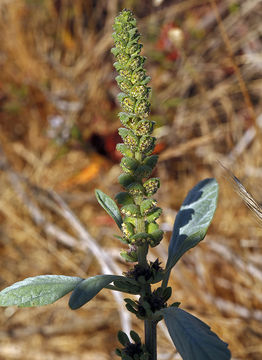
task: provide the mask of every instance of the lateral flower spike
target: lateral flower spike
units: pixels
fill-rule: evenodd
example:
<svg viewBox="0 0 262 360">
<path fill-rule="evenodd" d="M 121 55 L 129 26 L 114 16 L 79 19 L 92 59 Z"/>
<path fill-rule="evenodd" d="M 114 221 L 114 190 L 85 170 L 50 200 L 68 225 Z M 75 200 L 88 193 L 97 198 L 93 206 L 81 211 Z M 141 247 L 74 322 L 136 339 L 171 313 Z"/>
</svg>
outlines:
<svg viewBox="0 0 262 360">
<path fill-rule="evenodd" d="M 120 164 L 124 173 L 119 177 L 119 181 L 127 193 L 122 192 L 116 195 L 116 199 L 121 208 L 121 213 L 125 218 L 122 227 L 123 239 L 132 249 L 127 252 L 123 250 L 122 255 L 127 261 L 131 261 L 137 257 L 134 254 L 134 248 L 147 245 L 153 247 L 157 245 L 162 238 L 162 232 L 156 228 L 154 232 L 148 225 L 151 222 L 156 220 L 161 213 L 161 208 L 155 216 L 151 215 L 157 207 L 156 200 L 151 198 L 159 188 L 159 178 L 150 178 L 157 161 L 157 156 L 152 154 L 154 150 L 156 138 L 151 135 L 154 129 L 154 122 L 148 118 L 150 110 L 150 97 L 151 89 L 148 85 L 150 78 L 146 73 L 144 66 L 146 58 L 140 54 L 143 45 L 139 42 L 140 37 L 133 14 L 130 10 L 124 9 L 115 19 L 113 36 L 115 45 L 112 51 L 116 59 L 114 66 L 119 74 L 116 78 L 117 83 L 121 91 L 118 96 L 118 100 L 123 110 L 119 114 L 120 121 L 123 126 L 118 130 L 123 142 L 117 145 L 117 149 L 123 156 Z M 132 251 L 132 257 L 129 256 Z"/>
</svg>

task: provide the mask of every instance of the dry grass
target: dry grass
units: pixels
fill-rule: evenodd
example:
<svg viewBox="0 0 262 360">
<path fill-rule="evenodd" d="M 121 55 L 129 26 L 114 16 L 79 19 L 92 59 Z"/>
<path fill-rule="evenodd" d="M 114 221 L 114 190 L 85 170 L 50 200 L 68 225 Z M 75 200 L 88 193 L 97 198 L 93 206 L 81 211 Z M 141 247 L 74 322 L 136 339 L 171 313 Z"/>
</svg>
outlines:
<svg viewBox="0 0 262 360">
<path fill-rule="evenodd" d="M 260 0 L 212 1 L 196 0 L 164 1 L 157 7 L 155 1 L 118 0 L 80 1 L 15 1 L 1 0 L 0 5 L 0 98 L 1 186 L 0 209 L 0 288 L 27 277 L 47 273 L 86 276 L 109 271 L 122 272 L 128 267 L 118 257 L 118 242 L 112 237 L 118 230 L 96 202 L 93 194 L 96 186 L 112 196 L 118 191 L 117 177 L 120 172 L 113 152 L 101 157 L 90 144 L 90 136 L 95 133 L 111 140 L 118 125 L 116 97 L 117 92 L 110 53 L 112 21 L 122 7 L 131 7 L 139 19 L 153 92 L 152 118 L 157 121 L 157 134 L 162 150 L 157 171 L 163 182 L 158 196 L 159 204 L 165 209 L 161 224 L 168 230 L 165 240 L 151 255 L 164 260 L 174 217 L 187 191 L 202 178 L 215 176 L 220 184 L 220 197 L 215 218 L 204 242 L 185 256 L 178 264 L 171 280 L 174 287 L 172 300 L 182 302 L 183 308 L 188 309 L 205 321 L 229 344 L 234 359 L 259 360 L 262 356 L 262 230 L 236 193 L 217 160 L 228 166 L 261 203 L 262 151 L 261 132 L 262 112 L 261 19 L 262 9 Z M 32 309 L 0 308 L 0 359 L 90 359 L 102 360 L 114 358 L 113 352 L 117 344 L 115 335 L 121 323 L 129 324 L 109 290 L 105 290 L 81 310 L 74 312 L 67 309 L 66 298 L 49 307 Z M 57 147 L 46 135 L 50 130 L 49 119 L 59 114 L 64 121 L 56 137 L 61 143 L 75 122 L 82 133 L 83 141 L 72 139 Z M 159 331 L 159 359 L 179 359 L 173 350 L 163 327 Z M 167 38 L 175 27 L 180 38 Z M 139 331 L 140 323 L 132 325 Z"/>
</svg>

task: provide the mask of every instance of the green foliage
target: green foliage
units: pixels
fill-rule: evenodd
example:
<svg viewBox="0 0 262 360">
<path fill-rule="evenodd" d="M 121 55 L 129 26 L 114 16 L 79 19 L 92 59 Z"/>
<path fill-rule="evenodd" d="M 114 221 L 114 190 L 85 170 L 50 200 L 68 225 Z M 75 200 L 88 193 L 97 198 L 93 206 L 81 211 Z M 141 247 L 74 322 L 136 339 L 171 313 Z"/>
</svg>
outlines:
<svg viewBox="0 0 262 360">
<path fill-rule="evenodd" d="M 106 211 L 115 221 L 119 228 L 121 229 L 122 223 L 122 219 L 121 214 L 115 202 L 107 195 L 100 190 L 97 190 L 95 191 L 96 197 L 99 203 Z"/>
<path fill-rule="evenodd" d="M 218 185 L 215 179 L 205 179 L 199 183 L 189 192 L 180 209 L 176 217 L 173 231 L 169 246 L 168 252 L 167 269 L 170 270 L 186 251 L 197 245 L 205 236 L 214 214 L 216 208 L 218 195 Z"/>
<path fill-rule="evenodd" d="M 170 307 L 162 310 L 165 322 L 172 340 L 178 351 L 184 360 L 227 360 L 231 358 L 231 355 L 227 344 L 220 339 L 215 333 L 210 330 L 210 327 L 196 317 L 177 307 Z"/>
<path fill-rule="evenodd" d="M 69 307 L 73 310 L 75 310 L 79 308 L 88 302 L 110 283 L 116 280 L 121 280 L 122 278 L 121 276 L 113 275 L 98 275 L 93 277 L 85 279 L 78 284 L 80 286 L 76 286 L 69 300 Z"/>
<path fill-rule="evenodd" d="M 59 275 L 43 275 L 39 276 L 27 278 L 22 281 L 16 283 L 4 289 L 0 293 L 0 306 L 13 306 L 26 307 L 41 306 L 53 303 L 73 290 L 79 284 L 84 280 L 78 277 L 74 277 Z"/>
</svg>

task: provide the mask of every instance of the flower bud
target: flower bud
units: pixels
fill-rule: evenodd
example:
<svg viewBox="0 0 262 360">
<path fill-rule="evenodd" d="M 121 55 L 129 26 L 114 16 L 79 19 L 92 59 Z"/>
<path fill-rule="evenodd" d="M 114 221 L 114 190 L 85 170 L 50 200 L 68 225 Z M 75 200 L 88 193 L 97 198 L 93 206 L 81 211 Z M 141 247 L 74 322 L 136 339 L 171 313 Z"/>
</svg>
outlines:
<svg viewBox="0 0 262 360">
<path fill-rule="evenodd" d="M 160 186 L 160 182 L 159 178 L 152 178 L 148 180 L 143 184 L 143 185 L 145 189 L 147 196 L 151 196 L 156 193 L 158 189 Z"/>
<path fill-rule="evenodd" d="M 141 56 L 137 56 L 133 57 L 131 56 L 130 60 L 126 63 L 129 68 L 133 71 L 143 66 L 143 65 L 145 61 L 145 57 Z"/>
<path fill-rule="evenodd" d="M 123 331 L 119 331 L 118 334 L 118 339 L 120 343 L 124 346 L 128 345 L 130 342 L 128 337 Z"/>
<path fill-rule="evenodd" d="M 144 179 L 149 177 L 151 175 L 152 171 L 152 170 L 149 166 L 145 165 L 140 165 L 142 166 L 137 166 L 139 167 L 135 170 L 134 175 L 136 177 L 140 179 Z"/>
<path fill-rule="evenodd" d="M 158 230 L 159 229 L 159 225 L 155 222 L 151 222 L 153 223 L 149 223 L 146 225 L 146 229 L 149 234 L 151 234 Z"/>
<path fill-rule="evenodd" d="M 136 135 L 140 136 L 145 135 L 149 135 L 151 134 L 153 130 L 154 124 L 152 121 L 143 119 L 144 120 L 139 121 L 136 125 L 134 131 Z"/>
<path fill-rule="evenodd" d="M 139 142 L 139 146 L 138 147 L 140 152 L 145 153 L 143 154 L 151 153 L 153 151 L 155 144 L 156 138 L 148 135 L 143 135 L 140 140 Z"/>
<path fill-rule="evenodd" d="M 156 166 L 158 159 L 158 155 L 150 155 L 152 156 L 148 156 L 144 159 L 144 163 L 147 167 L 148 166 L 152 169 Z"/>
<path fill-rule="evenodd" d="M 136 245 L 137 246 L 141 246 L 146 243 L 150 243 L 154 240 L 151 235 L 145 232 L 141 232 L 143 233 L 138 233 L 132 236 L 130 240 L 132 244 Z"/>
<path fill-rule="evenodd" d="M 126 52 L 131 55 L 139 55 L 140 52 L 142 47 L 142 44 L 136 43 L 129 43 L 127 47 L 125 49 Z"/>
<path fill-rule="evenodd" d="M 129 184 L 130 184 L 135 181 L 134 177 L 132 175 L 128 174 L 121 174 L 118 178 L 119 183 L 125 188 L 127 188 Z"/>
<path fill-rule="evenodd" d="M 136 115 L 138 115 L 146 117 L 149 115 L 150 108 L 150 104 L 147 100 L 143 99 L 144 100 L 138 101 L 136 102 L 132 109 Z"/>
<path fill-rule="evenodd" d="M 120 76 L 118 76 L 117 75 L 116 80 L 120 89 L 125 93 L 129 94 L 132 88 L 132 83 L 126 79 Z"/>
<path fill-rule="evenodd" d="M 134 226 L 130 223 L 122 223 L 122 230 L 124 238 L 129 238 L 127 239 L 131 238 L 134 234 Z"/>
<path fill-rule="evenodd" d="M 121 143 L 116 145 L 116 150 L 120 152 L 123 156 L 130 157 L 134 156 L 133 155 L 133 151 L 126 145 Z"/>
<path fill-rule="evenodd" d="M 120 165 L 125 172 L 127 173 L 134 172 L 137 167 L 138 167 L 139 163 L 136 159 L 131 158 L 127 157 L 123 157 L 120 163 Z"/>
<path fill-rule="evenodd" d="M 154 199 L 147 199 L 143 201 L 140 206 L 141 213 L 143 216 L 146 215 L 150 214 L 151 212 L 155 210 L 157 203 L 158 202 Z"/>
<path fill-rule="evenodd" d="M 121 66 L 125 65 L 129 62 L 130 58 L 131 57 L 127 54 L 123 52 L 119 53 L 116 57 L 117 61 Z"/>
<path fill-rule="evenodd" d="M 146 217 L 146 221 L 149 223 L 155 222 L 160 216 L 162 212 L 162 209 L 158 207 L 156 207 L 153 212 L 152 212 L 148 215 Z"/>
<path fill-rule="evenodd" d="M 132 196 L 136 197 L 145 195 L 145 193 L 143 185 L 140 183 L 136 183 L 138 182 L 130 184 L 127 188 L 128 193 Z"/>
<path fill-rule="evenodd" d="M 118 204 L 122 205 L 126 205 L 133 204 L 134 202 L 132 197 L 126 192 L 120 192 L 116 194 L 115 199 L 116 200 Z"/>
<path fill-rule="evenodd" d="M 137 218 L 133 217 L 128 217 L 126 216 L 123 220 L 124 223 L 129 223 L 133 225 L 135 227 L 137 222 Z"/>
<path fill-rule="evenodd" d="M 133 72 L 130 78 L 130 82 L 131 80 L 132 84 L 141 83 L 145 81 L 145 79 L 149 78 L 148 83 L 150 80 L 150 78 L 146 76 L 145 71 L 144 69 L 138 69 L 138 70 Z"/>
<path fill-rule="evenodd" d="M 142 85 L 134 85 L 130 90 L 130 95 L 136 99 L 138 99 L 138 100 L 148 96 L 148 90 L 146 86 Z"/>
<path fill-rule="evenodd" d="M 120 252 L 121 257 L 128 262 L 136 262 L 138 261 L 137 252 L 135 250 L 131 250 L 131 249 L 127 251 L 124 250 Z"/>
<path fill-rule="evenodd" d="M 136 28 L 134 28 L 128 31 L 129 37 L 129 44 L 135 43 L 139 40 L 141 36 L 138 32 Z"/>
<path fill-rule="evenodd" d="M 141 344 L 141 339 L 140 337 L 135 331 L 131 330 L 130 333 L 130 335 L 133 341 L 137 344 Z"/>
<path fill-rule="evenodd" d="M 125 51 L 125 49 L 124 45 L 118 44 L 115 43 L 116 47 L 115 47 L 111 49 L 111 53 L 113 53 L 115 57 L 120 53 L 118 52 L 120 52 L 122 51 L 120 50 Z"/>
<path fill-rule="evenodd" d="M 164 232 L 161 230 L 159 229 L 155 231 L 150 234 L 153 239 L 150 243 L 149 243 L 151 247 L 155 247 L 155 246 L 159 245 L 159 244 L 161 241 L 163 237 Z"/>
<path fill-rule="evenodd" d="M 119 73 L 121 77 L 126 79 L 129 80 L 133 83 L 133 81 L 131 81 L 131 80 L 133 75 L 131 70 L 129 69 L 121 69 L 120 68 Z"/>
<path fill-rule="evenodd" d="M 135 106 L 136 104 L 135 99 L 127 96 L 128 97 L 123 98 L 122 102 L 121 100 L 121 105 L 124 111 L 131 113 L 135 112 L 134 111 Z"/>
<path fill-rule="evenodd" d="M 118 62 L 114 62 L 113 65 L 118 72 L 120 73 L 120 71 L 123 67 L 123 65 L 122 65 Z"/>
<path fill-rule="evenodd" d="M 120 112 L 119 115 L 120 120 L 123 125 L 128 128 L 134 130 L 139 120 L 139 118 L 135 117 L 132 115 L 122 112 Z"/>
<path fill-rule="evenodd" d="M 128 204 L 130 205 L 126 205 L 121 208 L 121 213 L 125 216 L 130 217 L 134 217 L 136 218 L 141 216 L 140 210 L 138 205 L 133 204 Z"/>
<path fill-rule="evenodd" d="M 123 129 L 127 131 L 125 135 L 126 136 L 122 136 L 124 142 L 132 151 L 136 151 L 138 146 L 138 138 L 131 130 Z M 121 135 L 120 131 L 119 134 Z"/>
</svg>

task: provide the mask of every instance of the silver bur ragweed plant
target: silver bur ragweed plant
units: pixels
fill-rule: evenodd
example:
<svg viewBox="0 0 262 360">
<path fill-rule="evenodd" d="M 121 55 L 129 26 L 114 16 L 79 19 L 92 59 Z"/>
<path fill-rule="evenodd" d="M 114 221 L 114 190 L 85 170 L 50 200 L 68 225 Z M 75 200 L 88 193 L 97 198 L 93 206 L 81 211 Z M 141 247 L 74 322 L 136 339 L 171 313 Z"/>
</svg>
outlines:
<svg viewBox="0 0 262 360">
<path fill-rule="evenodd" d="M 47 275 L 28 278 L 0 291 L 0 306 L 9 306 L 30 307 L 50 304 L 72 291 L 69 301 L 69 307 L 74 310 L 86 304 L 104 288 L 131 294 L 137 296 L 137 301 L 126 297 L 125 301 L 127 310 L 144 322 L 144 340 L 136 332 L 131 331 L 129 336 L 120 330 L 118 336 L 121 346 L 115 353 L 124 360 L 157 360 L 157 323 L 164 320 L 175 347 L 184 360 L 230 360 L 230 352 L 224 342 L 202 321 L 180 308 L 180 302 L 168 303 L 173 291 L 168 285 L 170 272 L 185 252 L 194 247 L 204 238 L 215 211 L 218 193 L 218 185 L 215 179 L 206 179 L 197 184 L 187 195 L 176 217 L 172 236 L 170 240 L 166 265 L 162 268 L 158 259 L 153 262 L 147 260 L 148 251 L 160 243 L 164 234 L 157 222 L 162 211 L 154 197 L 160 185 L 160 179 L 151 176 L 158 159 L 153 153 L 156 139 L 152 135 L 154 124 L 149 118 L 151 89 L 147 86 L 150 80 L 144 68 L 145 57 L 140 54 L 142 46 L 135 19 L 131 11 L 123 10 L 115 19 L 113 36 L 116 46 L 111 50 L 116 59 L 114 65 L 119 75 L 115 78 L 122 92 L 117 96 L 123 110 L 118 114 L 122 125 L 119 132 L 123 142 L 116 146 L 123 156 L 120 164 L 123 172 L 119 177 L 119 182 L 124 190 L 115 196 L 116 202 L 100 190 L 96 190 L 96 196 L 99 203 L 115 221 L 121 232 L 119 239 L 126 248 L 120 254 L 127 262 L 134 263 L 130 270 L 122 276 L 113 275 L 98 275 L 87 279 L 58 275 Z"/>
</svg>

